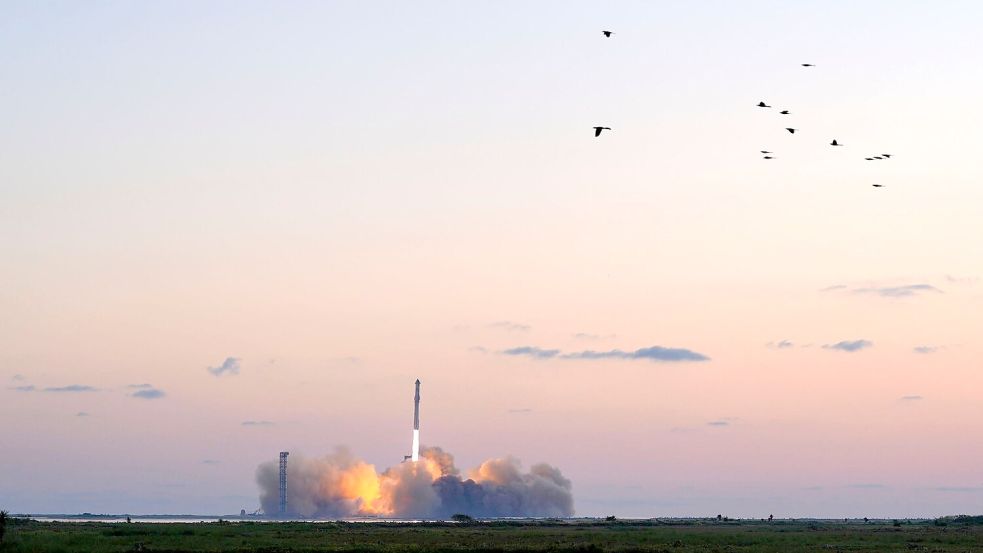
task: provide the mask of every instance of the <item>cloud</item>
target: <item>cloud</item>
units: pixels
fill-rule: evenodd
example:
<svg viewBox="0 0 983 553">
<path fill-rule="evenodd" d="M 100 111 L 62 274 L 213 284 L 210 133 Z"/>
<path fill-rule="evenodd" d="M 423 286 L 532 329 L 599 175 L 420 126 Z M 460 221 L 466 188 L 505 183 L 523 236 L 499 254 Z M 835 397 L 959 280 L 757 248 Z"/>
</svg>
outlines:
<svg viewBox="0 0 983 553">
<path fill-rule="evenodd" d="M 914 284 L 907 284 L 895 286 L 870 286 L 856 287 L 852 288 L 845 285 L 837 285 L 824 288 L 820 292 L 845 291 L 851 294 L 862 295 L 872 295 L 887 298 L 899 298 L 910 297 L 929 292 L 941 294 L 945 292 L 934 286 L 926 283 L 918 283 Z"/>
<path fill-rule="evenodd" d="M 714 420 L 716 421 L 711 421 L 707 422 L 708 427 L 709 426 L 718 427 L 725 427 L 730 425 L 731 424 L 727 421 L 723 420 Z"/>
<path fill-rule="evenodd" d="M 936 346 L 917 346 L 913 348 L 913 352 L 921 354 L 927 354 L 936 353 L 940 348 Z"/>
<path fill-rule="evenodd" d="M 264 420 L 260 420 L 256 421 L 252 420 L 242 421 L 241 425 L 244 426 L 254 427 L 257 426 L 272 426 L 276 424 L 272 421 Z"/>
<path fill-rule="evenodd" d="M 516 331 L 523 332 L 531 330 L 531 326 L 526 324 L 516 323 L 509 321 L 499 321 L 487 325 L 491 328 L 496 328 L 503 329 L 509 331 Z"/>
<path fill-rule="evenodd" d="M 164 391 L 152 387 L 150 388 L 141 389 L 131 394 L 130 393 L 131 397 L 150 400 L 163 398 L 166 395 Z"/>
<path fill-rule="evenodd" d="M 210 465 L 215 465 L 220 464 L 220 461 L 209 459 L 205 459 L 201 461 L 201 464 Z"/>
<path fill-rule="evenodd" d="M 25 385 L 23 386 L 18 386 L 11 388 L 14 390 L 21 392 L 32 392 L 36 390 L 36 387 L 33 385 Z"/>
<path fill-rule="evenodd" d="M 216 376 L 221 376 L 226 373 L 233 375 L 239 374 L 240 370 L 240 358 L 228 357 L 219 367 L 208 367 L 207 370 L 212 374 Z"/>
<path fill-rule="evenodd" d="M 885 485 L 876 483 L 857 483 L 855 484 L 851 484 L 847 486 L 848 488 L 859 489 L 885 489 L 886 487 Z"/>
<path fill-rule="evenodd" d="M 22 381 L 24 380 L 24 376 L 20 374 L 14 374 L 11 378 L 12 380 L 17 381 Z"/>
<path fill-rule="evenodd" d="M 97 391 L 97 389 L 91 386 L 74 384 L 61 387 L 47 387 L 43 389 L 44 392 L 67 393 L 92 392 Z"/>
<path fill-rule="evenodd" d="M 795 347 L 794 343 L 788 340 L 782 340 L 778 342 L 770 342 L 765 346 L 774 349 L 786 349 Z"/>
<path fill-rule="evenodd" d="M 603 335 L 588 333 L 576 333 L 572 335 L 574 339 L 581 340 L 601 340 L 612 339 L 617 336 L 614 334 L 609 334 Z"/>
<path fill-rule="evenodd" d="M 913 284 L 889 287 L 874 287 L 858 288 L 851 290 L 851 293 L 860 294 L 876 295 L 881 297 L 892 298 L 910 297 L 925 292 L 944 293 L 940 289 L 928 284 L 920 283 L 922 284 Z"/>
<path fill-rule="evenodd" d="M 859 339 L 860 340 L 846 341 L 841 341 L 834 344 L 826 344 L 822 346 L 825 349 L 830 349 L 853 353 L 873 346 L 873 343 L 867 340 Z"/>
<path fill-rule="evenodd" d="M 507 355 L 514 356 L 527 356 L 539 359 L 546 359 L 554 357 L 560 354 L 560 350 L 554 349 L 546 349 L 530 346 L 521 346 L 504 350 L 500 353 Z"/>
<path fill-rule="evenodd" d="M 488 353 L 488 349 L 482 346 L 473 346 L 468 348 L 468 351 L 479 353 Z"/>
<path fill-rule="evenodd" d="M 918 401 L 924 399 L 924 397 L 920 395 L 907 395 L 900 398 L 903 401 Z"/>
<path fill-rule="evenodd" d="M 566 359 L 628 359 L 633 360 L 642 359 L 660 362 L 673 362 L 706 361 L 710 358 L 702 354 L 684 348 L 667 348 L 659 346 L 652 346 L 647 348 L 643 348 L 628 352 L 616 349 L 607 351 L 585 351 L 566 354 L 561 356 Z"/>
<path fill-rule="evenodd" d="M 89 417 L 90 415 L 89 413 L 85 412 L 78 412 L 76 415 L 76 417 Z"/>
<path fill-rule="evenodd" d="M 658 362 L 673 362 L 706 361 L 710 358 L 702 354 L 684 348 L 667 348 L 659 346 L 653 346 L 632 351 L 625 351 L 617 349 L 605 351 L 584 350 L 579 352 L 563 353 L 557 349 L 546 349 L 533 346 L 522 346 L 503 350 L 501 354 L 517 356 L 528 356 L 537 359 L 548 359 L 558 357 L 564 359 L 587 360 L 612 359 L 619 359 L 636 360 L 640 359 Z"/>
<path fill-rule="evenodd" d="M 529 408 L 518 408 L 514 409 L 509 409 L 508 412 L 509 413 L 517 414 L 522 413 L 529 413 L 533 412 L 533 409 Z"/>
<path fill-rule="evenodd" d="M 142 384 L 131 384 L 127 386 L 127 388 L 136 389 L 145 389 L 154 387 L 150 384 L 148 383 L 144 383 Z"/>
</svg>

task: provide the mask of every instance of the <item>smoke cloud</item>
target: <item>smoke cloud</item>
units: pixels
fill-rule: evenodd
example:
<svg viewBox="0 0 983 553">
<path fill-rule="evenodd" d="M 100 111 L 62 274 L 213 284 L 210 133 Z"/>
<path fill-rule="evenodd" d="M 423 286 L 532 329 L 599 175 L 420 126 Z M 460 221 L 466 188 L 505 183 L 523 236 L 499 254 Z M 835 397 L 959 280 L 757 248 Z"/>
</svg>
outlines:
<svg viewBox="0 0 983 553">
<path fill-rule="evenodd" d="M 340 448 L 330 455 L 316 460 L 291 453 L 288 465 L 287 516 L 309 518 L 337 518 L 374 515 L 402 518 L 447 518 L 458 513 L 478 517 L 526 516 L 545 517 L 568 517 L 574 513 L 571 483 L 558 469 L 547 464 L 535 464 L 525 473 L 519 460 L 511 456 L 486 461 L 463 477 L 451 454 L 438 447 L 423 447 L 419 463 L 405 462 L 378 473 L 374 466 L 356 457 L 348 449 Z M 264 512 L 271 515 L 278 513 L 278 462 L 272 461 L 258 466 L 257 481 L 260 488 L 260 501 Z"/>
</svg>

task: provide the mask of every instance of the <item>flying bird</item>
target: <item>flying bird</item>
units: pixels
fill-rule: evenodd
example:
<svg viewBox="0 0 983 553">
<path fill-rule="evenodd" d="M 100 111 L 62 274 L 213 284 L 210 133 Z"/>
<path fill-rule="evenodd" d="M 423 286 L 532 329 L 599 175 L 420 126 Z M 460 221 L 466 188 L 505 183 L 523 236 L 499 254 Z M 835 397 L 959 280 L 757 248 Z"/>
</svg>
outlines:
<svg viewBox="0 0 983 553">
<path fill-rule="evenodd" d="M 875 159 L 871 157 L 868 157 L 864 159 L 869 161 L 871 160 L 873 160 Z"/>
<path fill-rule="evenodd" d="M 760 153 L 765 154 L 769 154 L 774 153 L 769 151 L 762 151 L 764 150 L 760 151 Z"/>
<path fill-rule="evenodd" d="M 771 108 L 773 106 L 766 105 L 765 102 L 762 101 L 757 104 L 757 107 L 767 108 Z"/>
<path fill-rule="evenodd" d="M 873 159 L 880 160 L 884 159 L 883 158 L 879 156 L 874 156 Z"/>
<path fill-rule="evenodd" d="M 790 113 L 789 110 L 783 110 L 778 113 L 782 114 L 788 114 Z"/>
<path fill-rule="evenodd" d="M 804 67 L 813 67 L 816 65 L 809 63 L 802 63 L 801 65 Z"/>
<path fill-rule="evenodd" d="M 891 156 L 891 154 L 880 154 L 885 158 L 890 158 Z"/>
<path fill-rule="evenodd" d="M 771 156 L 765 155 L 767 156 L 763 156 L 763 159 L 775 159 Z"/>
<path fill-rule="evenodd" d="M 593 127 L 595 133 L 595 137 L 601 136 L 600 135 L 603 130 L 611 130 L 611 128 L 607 127 L 601 127 L 597 126 L 599 127 Z"/>
<path fill-rule="evenodd" d="M 794 134 L 796 131 L 796 129 L 792 128 L 786 128 L 786 130 L 790 133 Z"/>
<path fill-rule="evenodd" d="M 873 187 L 878 188 L 882 187 L 885 185 L 877 184 L 872 184 Z"/>
<path fill-rule="evenodd" d="M 604 30 L 602 32 L 604 36 L 610 38 L 612 34 L 615 34 L 611 31 L 608 31 Z"/>
<path fill-rule="evenodd" d="M 842 144 L 839 144 L 835 138 L 830 144 L 832 146 L 842 146 Z"/>
</svg>

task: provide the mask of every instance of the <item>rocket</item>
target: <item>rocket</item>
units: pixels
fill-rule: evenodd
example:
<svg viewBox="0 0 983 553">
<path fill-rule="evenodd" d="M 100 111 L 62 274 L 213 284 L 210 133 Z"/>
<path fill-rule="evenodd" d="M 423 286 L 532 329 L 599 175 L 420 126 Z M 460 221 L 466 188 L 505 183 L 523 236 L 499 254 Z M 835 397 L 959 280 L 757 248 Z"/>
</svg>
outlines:
<svg viewBox="0 0 983 553">
<path fill-rule="evenodd" d="M 418 378 L 415 383 L 414 410 L 414 419 L 411 460 L 415 462 L 419 460 L 419 450 L 420 446 L 419 435 L 420 418 L 419 414 L 420 400 L 420 381 Z"/>
</svg>

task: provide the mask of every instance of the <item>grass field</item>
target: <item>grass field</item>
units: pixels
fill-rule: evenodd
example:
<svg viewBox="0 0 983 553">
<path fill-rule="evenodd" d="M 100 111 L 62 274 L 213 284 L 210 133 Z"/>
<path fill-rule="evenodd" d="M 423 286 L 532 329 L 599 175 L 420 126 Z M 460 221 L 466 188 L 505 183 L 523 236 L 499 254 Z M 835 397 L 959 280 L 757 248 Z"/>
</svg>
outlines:
<svg viewBox="0 0 983 553">
<path fill-rule="evenodd" d="M 470 524 L 431 523 L 415 524 L 321 522 L 262 523 L 258 522 L 171 524 L 158 523 L 40 522 L 23 520 L 11 520 L 0 552 L 57 552 L 74 553 L 142 551 L 171 552 L 296 552 L 333 551 L 370 552 L 493 552 L 524 551 L 593 553 L 598 551 L 687 553 L 800 552 L 879 552 L 932 553 L 983 552 L 983 524 L 949 522 L 945 527 L 931 522 L 909 524 L 805 522 L 694 521 L 536 522 L 486 522 Z"/>
</svg>

